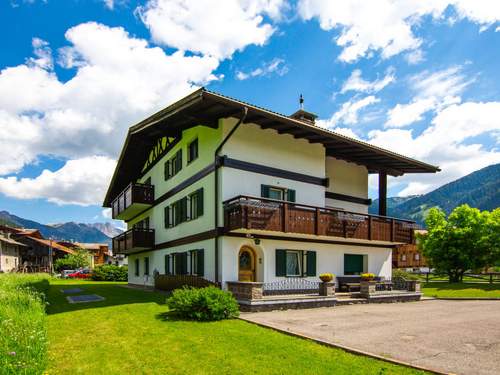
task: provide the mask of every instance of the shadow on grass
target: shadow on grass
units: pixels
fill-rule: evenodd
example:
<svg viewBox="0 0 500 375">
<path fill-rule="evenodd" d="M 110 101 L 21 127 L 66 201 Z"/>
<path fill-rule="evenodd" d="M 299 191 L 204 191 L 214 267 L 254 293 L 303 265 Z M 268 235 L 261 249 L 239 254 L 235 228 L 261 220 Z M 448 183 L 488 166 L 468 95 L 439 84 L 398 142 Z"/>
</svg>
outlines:
<svg viewBox="0 0 500 375">
<path fill-rule="evenodd" d="M 166 297 L 164 294 L 156 292 L 143 290 L 139 289 L 127 288 L 125 284 L 90 281 L 80 281 L 68 283 L 59 282 L 51 283 L 47 296 L 48 303 L 47 310 L 47 314 L 54 314 L 72 311 L 101 308 L 113 306 L 133 304 L 154 303 L 164 306 Z M 105 298 L 105 301 L 82 303 L 69 303 L 66 297 L 69 295 L 85 295 L 88 294 L 96 294 Z M 73 294 L 63 294 L 60 289 L 74 289 L 79 288 L 83 290 L 82 292 Z"/>
<path fill-rule="evenodd" d="M 459 291 L 472 289 L 476 290 L 491 291 L 500 291 L 500 283 L 492 283 L 494 284 L 484 283 L 462 282 L 458 283 L 440 282 L 433 282 L 431 281 L 422 285 L 426 288 L 431 288 L 435 289 L 439 291 L 444 290 L 452 290 Z"/>
</svg>

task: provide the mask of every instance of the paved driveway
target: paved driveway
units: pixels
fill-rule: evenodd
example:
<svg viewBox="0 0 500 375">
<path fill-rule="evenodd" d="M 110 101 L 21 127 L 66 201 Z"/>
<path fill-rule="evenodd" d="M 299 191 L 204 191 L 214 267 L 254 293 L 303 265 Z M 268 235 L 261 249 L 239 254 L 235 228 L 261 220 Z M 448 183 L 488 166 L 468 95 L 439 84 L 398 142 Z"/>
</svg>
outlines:
<svg viewBox="0 0 500 375">
<path fill-rule="evenodd" d="M 354 305 L 302 310 L 292 310 L 242 314 L 242 318 L 251 321 L 349 347 L 383 356 L 397 359 L 416 365 L 459 374 L 500 374 L 500 301 L 456 301 L 432 300 L 407 303 Z"/>
</svg>

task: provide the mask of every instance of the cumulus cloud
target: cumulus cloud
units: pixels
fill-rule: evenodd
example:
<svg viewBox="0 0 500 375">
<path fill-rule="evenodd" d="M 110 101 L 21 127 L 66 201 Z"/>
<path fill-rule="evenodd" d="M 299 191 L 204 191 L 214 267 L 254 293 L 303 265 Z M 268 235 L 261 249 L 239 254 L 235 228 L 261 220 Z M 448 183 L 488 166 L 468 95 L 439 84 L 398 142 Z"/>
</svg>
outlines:
<svg viewBox="0 0 500 375">
<path fill-rule="evenodd" d="M 213 73 L 220 62 L 211 56 L 187 56 L 182 50 L 168 54 L 159 47 L 151 47 L 146 40 L 131 37 L 122 27 L 111 28 L 94 22 L 90 22 L 70 28 L 65 35 L 68 45 L 59 50 L 57 59 L 63 68 L 76 68 L 74 76 L 65 82 L 59 79 L 53 68 L 53 56 L 47 43 L 39 39 L 33 39 L 34 56 L 21 65 L 6 68 L 0 71 L 0 148 L 8 157 L 0 160 L 0 175 L 17 173 L 26 165 L 35 161 L 39 155 L 52 155 L 65 159 L 79 159 L 93 155 L 115 158 L 121 147 L 127 128 L 148 115 L 190 92 L 199 85 L 216 79 Z M 109 180 L 100 180 L 104 187 Z M 5 193 L 5 183 L 1 191 Z M 99 198 L 93 203 L 101 203 Z M 79 190 L 78 183 L 74 188 Z"/>
<path fill-rule="evenodd" d="M 381 90 L 391 83 L 395 81 L 394 69 L 389 69 L 386 74 L 383 78 L 372 81 L 368 81 L 362 78 L 362 73 L 360 69 L 356 69 L 352 71 L 350 76 L 344 83 L 341 90 L 341 93 L 345 93 L 349 91 L 355 91 L 369 93 L 375 93 Z"/>
<path fill-rule="evenodd" d="M 155 42 L 181 50 L 187 50 L 215 57 L 219 59 L 230 57 L 233 53 L 251 44 L 262 46 L 275 31 L 275 27 L 264 18 L 268 17 L 272 20 L 279 20 L 283 11 L 287 6 L 285 0 L 220 0 L 216 1 L 208 0 L 149 0 L 146 5 L 137 8 L 137 12 L 144 23 L 148 27 Z"/>
<path fill-rule="evenodd" d="M 446 10 L 450 7 L 454 10 L 453 18 L 458 19 L 467 19 L 481 26 L 481 30 L 485 30 L 500 19 L 500 3 L 486 0 L 375 0 L 371 1 L 357 0 L 300 0 L 298 4 L 298 11 L 301 17 L 306 20 L 317 19 L 322 29 L 327 30 L 340 30 L 340 36 L 334 40 L 342 49 L 339 59 L 345 62 L 351 63 L 361 58 L 369 56 L 375 52 L 380 52 L 383 59 L 387 59 L 402 52 L 409 52 L 418 50 L 424 41 L 414 34 L 414 29 L 418 27 L 424 17 L 430 17 L 434 19 L 444 19 Z M 418 61 L 418 55 L 410 56 L 410 61 Z"/>
<path fill-rule="evenodd" d="M 319 126 L 327 128 L 332 129 L 341 124 L 352 125 L 357 123 L 359 116 L 359 112 L 368 106 L 379 102 L 381 100 L 372 95 L 359 99 L 353 98 L 344 103 L 339 110 L 332 115 L 330 119 L 326 120 L 318 120 L 317 123 Z M 344 127 L 342 131 L 346 135 L 346 130 Z M 348 132 L 349 136 L 354 135 L 354 133 Z"/>
<path fill-rule="evenodd" d="M 489 149 L 478 143 L 474 142 L 474 138 L 481 135 L 493 135 L 498 129 L 498 119 L 500 115 L 500 102 L 466 102 L 451 105 L 441 110 L 433 119 L 430 126 L 422 133 L 415 136 L 412 129 L 397 129 L 375 130 L 370 132 L 367 140 L 372 143 L 399 153 L 440 166 L 442 171 L 436 174 L 407 175 L 392 180 L 392 184 L 404 187 L 401 194 L 411 194 L 424 193 L 488 165 L 500 162 L 500 153 L 496 147 Z"/>
<path fill-rule="evenodd" d="M 288 73 L 289 69 L 287 65 L 285 64 L 285 60 L 279 58 L 275 58 L 269 62 L 262 64 L 262 66 L 251 71 L 246 73 L 241 71 L 236 71 L 236 78 L 239 80 L 245 80 L 251 78 L 262 76 L 269 76 L 275 74 L 279 76 L 282 76 Z"/>
<path fill-rule="evenodd" d="M 84 206 L 95 204 L 101 200 L 105 193 L 105 185 L 102 181 L 109 181 L 113 172 L 116 162 L 112 159 L 105 157 L 99 157 L 96 156 L 67 161 L 63 167 L 55 172 L 47 170 L 44 170 L 40 175 L 35 178 L 19 178 L 12 176 L 10 177 L 0 178 L 0 191 L 9 197 L 23 199 L 38 199 L 42 198 L 59 205 L 66 204 L 72 204 Z"/>
<path fill-rule="evenodd" d="M 388 111 L 388 119 L 385 125 L 387 127 L 404 127 L 422 119 L 425 113 L 432 110 L 439 111 L 447 106 L 460 102 L 462 93 L 475 79 L 467 79 L 463 73 L 461 67 L 452 67 L 447 69 L 431 73 L 427 71 L 412 76 L 409 80 L 409 87 L 415 95 L 411 102 L 406 104 L 398 104 Z"/>
</svg>

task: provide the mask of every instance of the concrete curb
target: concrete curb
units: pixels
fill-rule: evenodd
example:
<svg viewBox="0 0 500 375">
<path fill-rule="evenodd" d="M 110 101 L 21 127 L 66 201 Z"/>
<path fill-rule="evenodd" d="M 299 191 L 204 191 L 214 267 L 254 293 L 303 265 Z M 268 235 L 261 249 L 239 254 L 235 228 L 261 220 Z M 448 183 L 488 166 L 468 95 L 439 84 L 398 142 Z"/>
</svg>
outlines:
<svg viewBox="0 0 500 375">
<path fill-rule="evenodd" d="M 449 375 L 453 373 L 442 372 L 438 370 L 416 365 L 396 359 L 384 357 L 376 354 L 367 352 L 350 347 L 339 344 L 329 342 L 319 339 L 313 338 L 300 334 L 292 332 L 260 323 L 249 320 L 239 317 L 238 319 L 242 320 L 249 323 L 278 332 L 294 337 L 316 342 L 317 343 L 324 346 L 340 349 L 349 353 L 356 355 L 364 356 L 369 357 L 393 364 L 394 364 L 414 369 L 429 372 L 434 374 L 443 375 Z"/>
</svg>

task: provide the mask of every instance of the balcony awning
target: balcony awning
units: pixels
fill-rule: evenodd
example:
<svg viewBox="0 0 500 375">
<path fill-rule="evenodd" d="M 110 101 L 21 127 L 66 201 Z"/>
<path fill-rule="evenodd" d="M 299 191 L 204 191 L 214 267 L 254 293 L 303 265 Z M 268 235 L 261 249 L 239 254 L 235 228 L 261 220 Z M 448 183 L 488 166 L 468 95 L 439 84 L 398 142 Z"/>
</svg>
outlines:
<svg viewBox="0 0 500 375">
<path fill-rule="evenodd" d="M 320 127 L 308 122 L 300 120 L 259 107 L 201 88 L 184 98 L 135 125 L 130 128 L 107 193 L 103 205 L 109 207 L 112 199 L 116 196 L 131 182 L 140 177 L 141 171 L 149 152 L 159 137 L 168 136 L 178 136 L 183 130 L 199 125 L 204 125 L 215 128 L 218 124 L 218 119 L 230 117 L 240 117 L 245 107 L 249 110 L 244 123 L 254 123 L 265 129 L 273 128 L 281 134 L 290 134 L 297 138 L 307 139 L 311 143 L 320 143 L 324 145 L 327 155 L 361 165 L 366 166 L 370 174 L 383 171 L 392 176 L 400 176 L 407 173 L 434 173 L 440 171 L 437 167 L 334 132 Z"/>
</svg>

